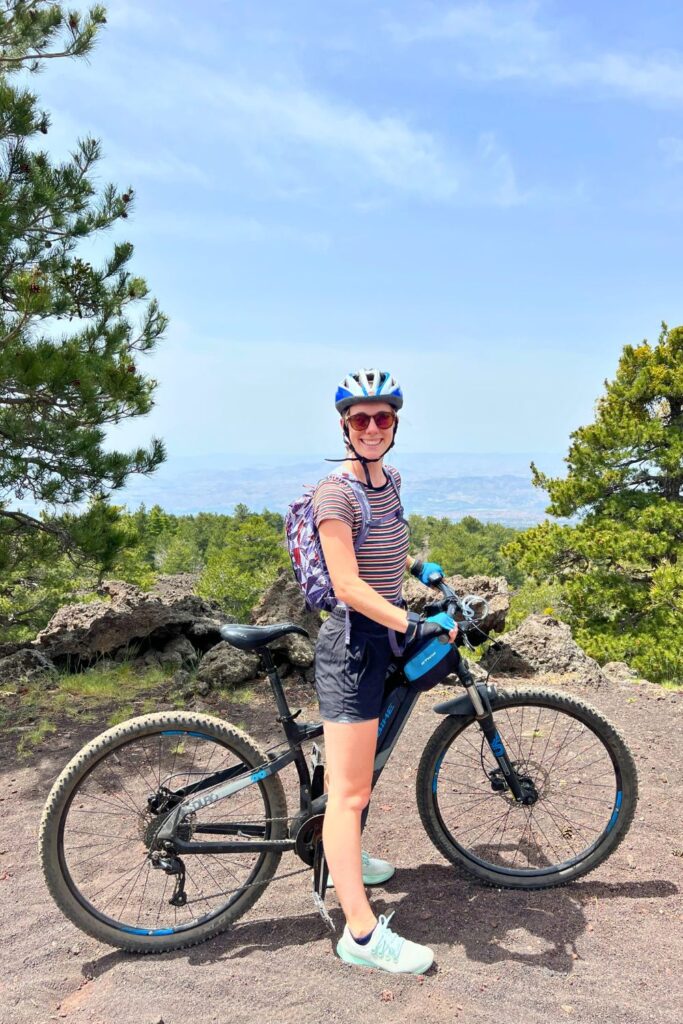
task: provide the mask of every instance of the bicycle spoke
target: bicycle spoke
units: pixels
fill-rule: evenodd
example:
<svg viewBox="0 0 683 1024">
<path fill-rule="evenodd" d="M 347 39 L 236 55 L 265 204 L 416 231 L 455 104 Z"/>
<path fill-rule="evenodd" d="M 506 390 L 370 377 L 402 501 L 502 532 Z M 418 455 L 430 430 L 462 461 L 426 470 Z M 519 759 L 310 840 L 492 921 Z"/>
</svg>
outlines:
<svg viewBox="0 0 683 1024">
<path fill-rule="evenodd" d="M 93 765 L 66 816 L 63 837 L 66 863 L 73 883 L 99 915 L 116 918 L 127 928 L 155 930 L 188 926 L 222 912 L 251 881 L 265 855 L 261 853 L 180 854 L 185 873 L 186 910 L 169 902 L 178 882 L 180 876 L 168 872 L 177 865 L 172 854 L 162 854 L 162 863 L 152 865 L 148 850 L 171 807 L 168 795 L 227 770 L 236 768 L 244 776 L 256 767 L 247 763 L 229 747 L 212 739 L 174 728 L 131 739 Z M 263 787 L 255 783 L 229 797 L 221 797 L 186 818 L 184 839 L 192 842 L 195 827 L 200 831 L 196 841 L 226 842 L 224 833 L 202 833 L 202 825 L 224 825 L 236 836 L 242 826 L 253 839 L 254 826 L 264 838 L 270 833 Z M 117 818 L 122 826 L 118 833 L 110 831 Z M 211 794 L 211 785 L 201 795 Z M 191 901 L 195 910 L 186 906 Z"/>
<path fill-rule="evenodd" d="M 590 850 L 606 829 L 612 815 L 616 788 L 612 760 L 601 738 L 583 721 L 552 706 L 521 703 L 508 705 L 493 714 L 501 720 L 498 729 L 507 752 L 519 775 L 529 777 L 534 788 L 534 802 L 527 807 L 517 802 L 508 788 L 503 787 L 504 779 L 475 722 L 454 735 L 450 746 L 442 753 L 434 779 L 438 812 L 451 841 L 467 854 L 501 869 L 535 871 L 552 864 L 578 861 Z"/>
</svg>

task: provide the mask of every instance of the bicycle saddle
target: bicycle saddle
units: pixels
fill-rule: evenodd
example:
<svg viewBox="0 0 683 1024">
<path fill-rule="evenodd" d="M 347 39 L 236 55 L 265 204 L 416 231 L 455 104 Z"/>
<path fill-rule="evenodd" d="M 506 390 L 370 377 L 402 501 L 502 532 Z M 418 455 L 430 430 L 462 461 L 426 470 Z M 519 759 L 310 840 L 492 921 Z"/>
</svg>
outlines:
<svg viewBox="0 0 683 1024">
<path fill-rule="evenodd" d="M 221 626 L 219 631 L 222 638 L 232 645 L 243 650 L 250 650 L 266 646 L 269 643 L 289 633 L 298 633 L 308 637 L 309 633 L 301 626 L 288 622 L 259 626 L 252 626 L 237 624 L 228 624 Z"/>
</svg>

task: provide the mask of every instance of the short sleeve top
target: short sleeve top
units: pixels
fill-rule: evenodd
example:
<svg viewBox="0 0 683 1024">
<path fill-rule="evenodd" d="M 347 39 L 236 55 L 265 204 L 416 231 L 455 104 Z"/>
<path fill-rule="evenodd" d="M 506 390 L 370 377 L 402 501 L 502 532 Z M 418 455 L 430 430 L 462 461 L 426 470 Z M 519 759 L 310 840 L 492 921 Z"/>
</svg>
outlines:
<svg viewBox="0 0 683 1024">
<path fill-rule="evenodd" d="M 409 530 L 405 522 L 395 515 L 385 523 L 371 526 L 363 544 L 356 551 L 359 576 L 389 601 L 396 603 L 400 602 L 409 544 Z M 314 521 L 317 528 L 325 519 L 337 519 L 351 527 L 354 543 L 358 535 L 361 524 L 361 510 L 351 485 L 344 479 L 337 477 L 325 477 L 316 487 L 313 501 Z M 369 488 L 359 480 L 365 491 L 373 519 L 379 519 L 399 509 L 400 502 L 388 479 L 380 488 Z M 394 467 L 384 466 L 385 474 L 391 473 L 399 491 L 401 484 L 400 472 Z"/>
</svg>

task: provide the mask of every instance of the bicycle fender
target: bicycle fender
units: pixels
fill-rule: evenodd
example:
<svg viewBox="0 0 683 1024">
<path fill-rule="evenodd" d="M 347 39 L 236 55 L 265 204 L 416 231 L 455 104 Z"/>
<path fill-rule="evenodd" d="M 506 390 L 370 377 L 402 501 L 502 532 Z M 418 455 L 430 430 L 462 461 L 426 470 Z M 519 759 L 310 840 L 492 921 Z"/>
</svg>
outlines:
<svg viewBox="0 0 683 1024">
<path fill-rule="evenodd" d="M 457 698 L 442 702 L 434 706 L 433 710 L 438 714 L 450 716 L 458 716 L 470 718 L 474 715 L 474 709 L 468 693 L 466 693 Z M 492 708 L 494 711 L 498 700 L 498 692 L 493 684 L 478 683 L 477 688 L 485 707 L 487 698 Z"/>
</svg>

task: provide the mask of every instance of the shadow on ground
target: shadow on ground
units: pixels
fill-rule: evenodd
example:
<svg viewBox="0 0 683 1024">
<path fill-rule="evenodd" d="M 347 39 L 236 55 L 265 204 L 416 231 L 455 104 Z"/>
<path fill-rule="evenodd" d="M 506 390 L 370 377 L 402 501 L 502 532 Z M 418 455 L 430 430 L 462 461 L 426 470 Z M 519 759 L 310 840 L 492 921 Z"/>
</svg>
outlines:
<svg viewBox="0 0 683 1024">
<path fill-rule="evenodd" d="M 415 868 L 398 871 L 386 886 L 374 892 L 373 907 L 378 914 L 396 911 L 402 927 L 413 940 L 434 945 L 461 945 L 468 959 L 487 965 L 510 961 L 561 973 L 569 973 L 578 957 L 575 944 L 587 927 L 586 907 L 598 901 L 619 899 L 640 900 L 662 899 L 679 893 L 677 886 L 664 879 L 636 882 L 606 883 L 598 881 L 575 882 L 571 887 L 531 892 L 483 888 L 444 865 L 425 864 Z M 276 951 L 310 944 L 327 937 L 334 946 L 345 924 L 340 907 L 329 907 L 337 931 L 333 936 L 316 913 L 248 921 L 198 946 L 162 955 L 166 959 L 181 959 L 193 966 L 242 959 L 257 951 Z M 133 959 L 136 955 L 113 951 L 82 965 L 85 977 L 102 976 L 123 960 Z M 419 904 L 414 894 L 420 893 Z"/>
</svg>

